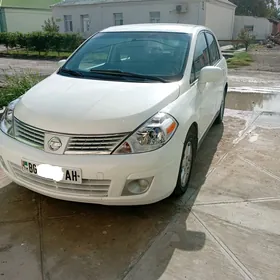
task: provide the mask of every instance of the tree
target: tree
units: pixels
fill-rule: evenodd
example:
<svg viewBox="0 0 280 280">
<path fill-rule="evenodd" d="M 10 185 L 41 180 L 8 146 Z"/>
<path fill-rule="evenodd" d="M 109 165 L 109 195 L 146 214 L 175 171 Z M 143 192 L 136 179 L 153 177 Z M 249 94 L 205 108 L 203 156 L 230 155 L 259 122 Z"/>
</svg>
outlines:
<svg viewBox="0 0 280 280">
<path fill-rule="evenodd" d="M 247 52 L 249 47 L 255 40 L 255 36 L 250 34 L 247 30 L 243 29 L 242 29 L 238 35 L 238 39 L 243 41 L 246 49 Z"/>
<path fill-rule="evenodd" d="M 59 32 L 59 27 L 56 23 L 53 17 L 52 18 L 44 21 L 44 25 L 42 27 L 43 31 L 48 32 L 56 33 Z"/>
<path fill-rule="evenodd" d="M 263 17 L 268 17 L 270 16 L 277 11 L 274 0 L 229 0 L 232 2 L 236 5 L 237 5 L 236 11 L 236 15 L 254 16 Z"/>
</svg>

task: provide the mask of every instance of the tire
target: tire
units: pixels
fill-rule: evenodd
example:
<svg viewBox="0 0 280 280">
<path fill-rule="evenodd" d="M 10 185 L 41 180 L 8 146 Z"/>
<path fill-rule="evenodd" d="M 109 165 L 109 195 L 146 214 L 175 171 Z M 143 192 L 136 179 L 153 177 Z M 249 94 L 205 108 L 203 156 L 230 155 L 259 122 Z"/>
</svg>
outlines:
<svg viewBox="0 0 280 280">
<path fill-rule="evenodd" d="M 224 123 L 223 122 L 224 114 L 225 106 L 225 102 L 226 98 L 227 90 L 225 89 L 222 102 L 220 108 L 219 114 L 215 120 L 215 122 L 214 122 L 216 125 Z"/>
<path fill-rule="evenodd" d="M 197 134 L 195 129 L 191 129 L 187 134 L 183 149 L 182 154 L 179 171 L 176 186 L 173 192 L 173 195 L 177 196 L 181 196 L 182 195 L 187 191 L 189 184 L 194 161 L 196 156 L 197 146 Z M 184 164 L 188 164 L 185 168 L 183 171 L 184 165 L 183 167 Z M 186 158 L 186 153 L 188 153 L 188 158 Z"/>
</svg>

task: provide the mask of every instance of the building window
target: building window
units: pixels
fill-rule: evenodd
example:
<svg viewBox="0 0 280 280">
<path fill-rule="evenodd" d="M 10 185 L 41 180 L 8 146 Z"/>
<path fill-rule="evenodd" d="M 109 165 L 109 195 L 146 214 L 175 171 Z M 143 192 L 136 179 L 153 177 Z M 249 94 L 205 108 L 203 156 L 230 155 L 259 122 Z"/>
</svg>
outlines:
<svg viewBox="0 0 280 280">
<path fill-rule="evenodd" d="M 160 23 L 160 12 L 150 12 L 150 23 Z"/>
<path fill-rule="evenodd" d="M 81 15 L 81 28 L 82 32 L 86 32 L 90 30 L 90 22 L 89 15 Z"/>
<path fill-rule="evenodd" d="M 115 25 L 123 25 L 123 13 L 114 13 L 114 21 Z"/>
<path fill-rule="evenodd" d="M 245 25 L 244 28 L 244 30 L 250 33 L 252 33 L 254 30 L 254 26 L 252 25 Z"/>
<path fill-rule="evenodd" d="M 73 32 L 73 28 L 72 15 L 64 15 L 64 20 L 65 32 Z"/>
</svg>

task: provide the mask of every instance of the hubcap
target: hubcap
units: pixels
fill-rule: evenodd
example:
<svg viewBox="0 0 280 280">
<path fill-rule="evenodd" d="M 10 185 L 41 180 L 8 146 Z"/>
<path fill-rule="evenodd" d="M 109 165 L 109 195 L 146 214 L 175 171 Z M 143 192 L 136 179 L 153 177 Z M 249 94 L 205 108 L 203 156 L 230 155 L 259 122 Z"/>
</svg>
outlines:
<svg viewBox="0 0 280 280">
<path fill-rule="evenodd" d="M 183 157 L 180 174 L 181 180 L 181 186 L 184 187 L 187 183 L 190 176 L 191 169 L 192 163 L 193 154 L 192 147 L 192 143 L 189 141 L 186 146 L 184 152 Z"/>
</svg>

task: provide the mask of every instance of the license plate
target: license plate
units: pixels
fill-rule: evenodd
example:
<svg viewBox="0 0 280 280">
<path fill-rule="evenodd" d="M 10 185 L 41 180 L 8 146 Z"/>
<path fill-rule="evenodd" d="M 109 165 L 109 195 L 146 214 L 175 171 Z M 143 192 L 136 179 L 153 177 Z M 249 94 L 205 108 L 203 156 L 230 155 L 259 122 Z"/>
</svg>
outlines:
<svg viewBox="0 0 280 280">
<path fill-rule="evenodd" d="M 37 163 L 26 160 L 22 160 L 22 170 L 24 173 L 28 173 L 37 176 L 56 181 L 62 183 L 81 184 L 82 182 L 81 170 L 80 169 L 68 168 Z"/>
</svg>

